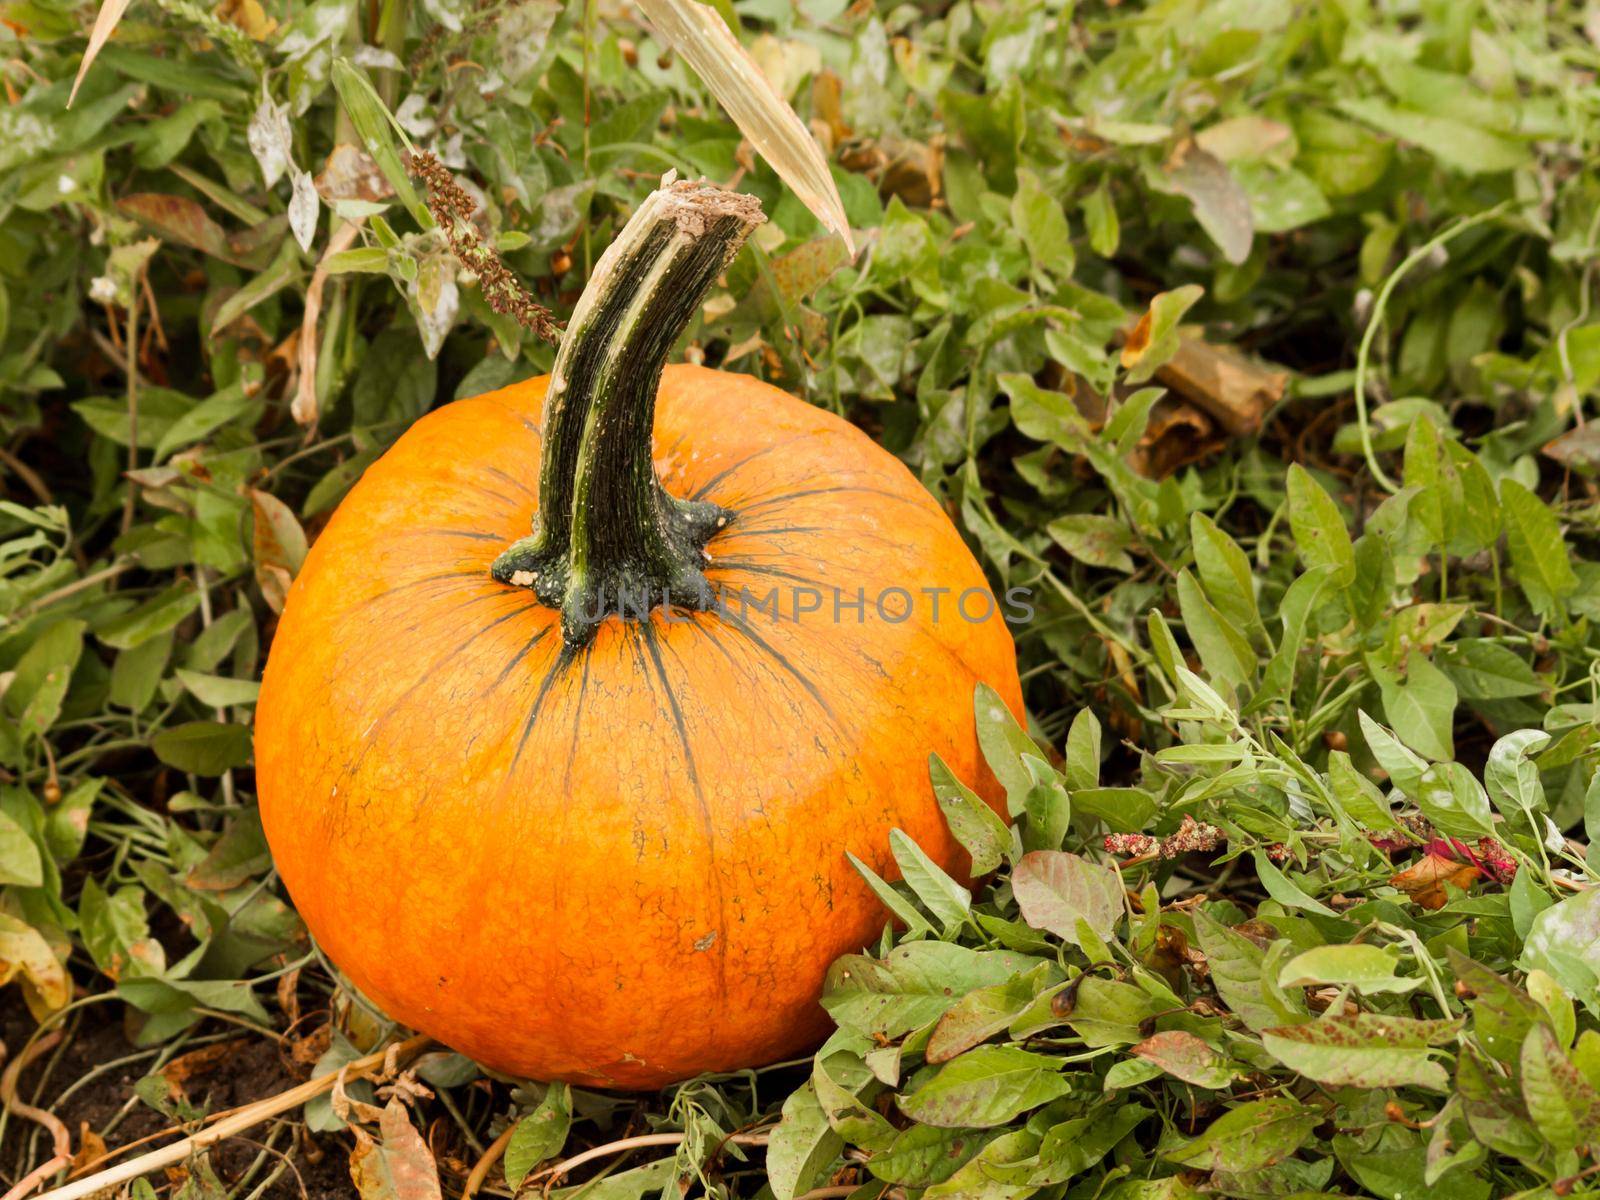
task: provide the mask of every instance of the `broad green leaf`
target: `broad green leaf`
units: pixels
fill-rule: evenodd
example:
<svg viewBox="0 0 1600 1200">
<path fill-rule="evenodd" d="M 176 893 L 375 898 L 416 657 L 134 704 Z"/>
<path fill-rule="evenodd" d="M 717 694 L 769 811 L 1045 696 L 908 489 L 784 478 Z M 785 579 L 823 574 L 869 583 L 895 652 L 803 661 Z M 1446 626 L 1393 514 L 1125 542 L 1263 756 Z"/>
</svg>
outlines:
<svg viewBox="0 0 1600 1200">
<path fill-rule="evenodd" d="M 842 1027 L 893 1038 L 936 1020 L 968 991 L 1005 982 L 1017 971 L 1033 964 L 1031 959 L 1007 952 L 981 951 L 942 942 L 911 942 L 895 948 L 883 961 L 855 954 L 837 960 L 828 972 L 822 1004 Z"/>
<path fill-rule="evenodd" d="M 1324 1016 L 1316 1021 L 1264 1031 L 1261 1041 L 1268 1052 L 1292 1070 L 1327 1085 L 1369 1088 L 1413 1086 L 1445 1092 L 1449 1081 L 1444 1068 L 1432 1058 L 1433 1048 L 1453 1037 L 1458 1028 L 1457 1022 L 1382 1016 L 1371 1012 L 1345 1017 Z"/>
<path fill-rule="evenodd" d="M 1406 993 L 1420 986 L 1426 981 L 1417 977 L 1403 978 L 1396 975 L 1397 957 L 1393 954 L 1372 944 L 1361 943 L 1348 945 L 1331 945 L 1314 948 L 1298 955 L 1283 966 L 1279 975 L 1280 987 L 1335 985 L 1352 987 L 1363 993 Z"/>
<path fill-rule="evenodd" d="M 1198 1135 L 1163 1155 L 1167 1160 L 1199 1170 L 1241 1172 L 1256 1170 L 1291 1156 L 1324 1118 L 1323 1110 L 1286 1099 L 1273 1098 L 1251 1101 L 1225 1112 Z"/>
<path fill-rule="evenodd" d="M 252 745 L 249 727 L 242 725 L 212 721 L 194 721 L 163 730 L 151 738 L 151 746 L 158 758 L 169 765 L 190 773 L 210 776 L 219 775 L 230 768 L 242 766 L 249 761 Z"/>
<path fill-rule="evenodd" d="M 1457 691 L 1451 680 L 1420 652 L 1413 651 L 1408 657 L 1403 678 L 1373 661 L 1370 668 L 1379 686 L 1386 718 L 1397 736 L 1411 749 L 1434 761 L 1446 761 L 1454 757 L 1453 726 L 1457 703 Z"/>
<path fill-rule="evenodd" d="M 1577 590 L 1578 582 L 1554 512 L 1534 494 L 1512 478 L 1502 480 L 1500 491 L 1508 545 L 1516 579 L 1534 610 L 1544 620 L 1554 620 L 1564 612 L 1567 599 Z"/>
<path fill-rule="evenodd" d="M 1303 1002 L 1297 995 L 1291 999 L 1301 1007 L 1283 1011 L 1263 986 L 1264 951 L 1254 942 L 1220 923 L 1198 908 L 1193 915 L 1196 934 L 1210 968 L 1212 981 L 1223 1001 L 1251 1030 L 1256 1032 L 1286 1023 L 1304 1014 Z"/>
<path fill-rule="evenodd" d="M 989 1134 L 969 1128 L 945 1128 L 922 1124 L 912 1124 L 900 1133 L 888 1149 L 874 1155 L 867 1161 L 867 1168 L 877 1178 L 890 1183 L 922 1188 L 949 1178 L 982 1147 Z"/>
<path fill-rule="evenodd" d="M 1005 1124 L 1020 1114 L 1069 1093 L 1073 1082 L 1061 1072 L 1060 1058 L 1025 1051 L 1015 1046 L 980 1046 L 950 1061 L 916 1091 L 899 1096 L 898 1106 L 906 1115 L 925 1124 L 947 1128 L 987 1128 Z"/>
<path fill-rule="evenodd" d="M 1600 1137 L 1600 1097 L 1568 1057 L 1549 1026 L 1541 1021 L 1530 1028 L 1522 1045 L 1520 1057 L 1521 1090 L 1529 1116 L 1545 1138 L 1559 1150 L 1569 1150 Z"/>
<path fill-rule="evenodd" d="M 1330 917 L 1337 916 L 1329 907 L 1308 894 L 1271 862 L 1262 850 L 1254 850 L 1252 856 L 1257 874 L 1268 893 L 1273 899 L 1290 908 L 1301 909 Z"/>
<path fill-rule="evenodd" d="M 1237 543 L 1206 514 L 1197 512 L 1190 517 L 1190 536 L 1196 563 L 1207 597 L 1232 626 L 1242 631 L 1259 628 L 1260 620 L 1255 594 L 1255 576 L 1247 557 Z"/>
<path fill-rule="evenodd" d="M 1330 566 L 1334 569 L 1334 584 L 1340 587 L 1349 587 L 1355 580 L 1355 560 L 1353 547 L 1344 517 L 1334 501 L 1312 475 L 1297 463 L 1291 465 L 1287 476 L 1289 517 L 1297 551 L 1307 567 Z"/>
<path fill-rule="evenodd" d="M 982 876 L 994 871 L 1011 850 L 1011 834 L 1005 823 L 983 799 L 961 782 L 936 753 L 929 758 L 929 770 L 934 793 L 952 833 L 971 856 L 973 875 Z"/>
<path fill-rule="evenodd" d="M 948 932 L 960 926 L 971 910 L 972 895 L 969 890 L 954 880 L 935 863 L 902 831 L 895 829 L 890 832 L 890 847 L 905 883 Z"/>
<path fill-rule="evenodd" d="M 1519 813 L 1531 815 L 1545 810 L 1546 804 L 1539 768 L 1530 758 L 1551 743 L 1550 735 L 1541 730 L 1523 729 L 1514 731 L 1498 739 L 1490 751 L 1484 773 L 1484 782 L 1490 799 L 1503 816 L 1510 817 Z"/>
<path fill-rule="evenodd" d="M 1026 755 L 1042 759 L 1042 753 L 1017 722 L 997 692 L 986 684 L 978 684 L 975 694 L 975 709 L 979 743 L 988 766 L 1005 789 L 1012 818 L 1018 817 L 1024 812 L 1026 798 L 1034 782 L 1022 761 Z"/>
<path fill-rule="evenodd" d="M 1066 786 L 1074 791 L 1098 787 L 1102 752 L 1102 729 L 1092 709 L 1082 708 L 1074 717 L 1069 729 L 1064 758 L 1063 773 Z"/>
<path fill-rule="evenodd" d="M 1219 1089 L 1227 1086 L 1235 1074 L 1225 1057 L 1197 1036 L 1184 1030 L 1172 1030 L 1157 1033 L 1130 1048 L 1128 1053 L 1158 1066 L 1169 1075 L 1199 1087 Z"/>
<path fill-rule="evenodd" d="M 826 1170 L 837 1158 L 844 1148 L 845 1142 L 833 1129 L 818 1099 L 813 1082 L 809 1080 L 784 1101 L 780 1122 L 770 1135 L 766 1160 L 767 1177 L 775 1200 L 791 1200 L 816 1186 Z"/>
</svg>

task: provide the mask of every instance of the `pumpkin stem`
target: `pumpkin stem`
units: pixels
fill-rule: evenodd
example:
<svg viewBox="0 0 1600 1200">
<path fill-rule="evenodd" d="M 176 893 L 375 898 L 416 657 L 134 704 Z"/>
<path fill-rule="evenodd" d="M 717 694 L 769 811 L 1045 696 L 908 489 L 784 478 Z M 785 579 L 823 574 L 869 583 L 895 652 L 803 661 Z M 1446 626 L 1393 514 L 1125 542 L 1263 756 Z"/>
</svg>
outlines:
<svg viewBox="0 0 1600 1200">
<path fill-rule="evenodd" d="M 661 486 L 653 465 L 653 431 L 656 395 L 667 358 L 710 287 L 763 218 L 757 199 L 704 183 L 670 182 L 647 198 L 601 257 L 573 313 L 553 368 L 545 407 L 538 510 L 532 535 L 516 542 L 495 560 L 490 572 L 498 581 L 532 588 L 543 603 L 560 610 L 565 642 L 582 647 L 609 615 L 642 620 L 656 607 L 712 608 L 716 597 L 703 572 L 706 542 L 732 515 L 715 504 L 673 497 Z"/>
</svg>

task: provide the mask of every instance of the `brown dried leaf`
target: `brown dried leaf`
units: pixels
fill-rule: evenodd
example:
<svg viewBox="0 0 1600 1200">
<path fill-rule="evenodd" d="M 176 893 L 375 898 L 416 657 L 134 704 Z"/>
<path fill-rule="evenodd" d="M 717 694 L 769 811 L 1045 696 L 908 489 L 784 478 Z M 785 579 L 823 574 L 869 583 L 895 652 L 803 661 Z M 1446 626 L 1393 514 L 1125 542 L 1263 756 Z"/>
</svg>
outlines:
<svg viewBox="0 0 1600 1200">
<path fill-rule="evenodd" d="M 73 1177 L 85 1172 L 106 1155 L 108 1150 L 105 1140 L 93 1129 L 87 1121 L 81 1121 L 78 1145 L 69 1166 L 69 1178 Z"/>
<path fill-rule="evenodd" d="M 278 21 L 268 16 L 258 0 L 222 0 L 215 11 L 219 17 L 242 30 L 253 40 L 265 41 L 278 29 Z"/>
<path fill-rule="evenodd" d="M 241 1038 L 213 1044 L 176 1056 L 159 1069 L 159 1073 L 167 1082 L 170 1094 L 175 1098 L 188 1098 L 187 1085 L 191 1079 L 212 1073 L 225 1062 L 238 1054 L 249 1041 Z"/>
<path fill-rule="evenodd" d="M 1481 875 L 1479 869 L 1470 863 L 1458 861 L 1428 853 L 1411 866 L 1391 877 L 1389 883 L 1404 892 L 1415 902 L 1428 910 L 1436 910 L 1444 906 L 1448 899 L 1446 884 L 1465 890 Z"/>
<path fill-rule="evenodd" d="M 1213 345 L 1199 338 L 1180 337 L 1172 357 L 1157 370 L 1155 378 L 1213 417 L 1229 435 L 1244 436 L 1257 433 L 1266 414 L 1282 397 L 1289 379 L 1286 372 L 1266 369 L 1232 348 Z"/>
</svg>

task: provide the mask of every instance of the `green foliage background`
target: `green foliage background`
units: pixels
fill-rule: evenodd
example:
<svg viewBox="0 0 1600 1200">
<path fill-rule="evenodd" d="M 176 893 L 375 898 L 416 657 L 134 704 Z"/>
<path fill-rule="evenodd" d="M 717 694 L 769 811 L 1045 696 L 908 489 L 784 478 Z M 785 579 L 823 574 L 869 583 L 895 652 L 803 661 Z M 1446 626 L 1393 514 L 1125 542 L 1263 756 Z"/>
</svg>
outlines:
<svg viewBox="0 0 1600 1200">
<path fill-rule="evenodd" d="M 1033 725 L 1018 731 L 979 696 L 975 712 L 1016 824 L 989 819 L 936 764 L 940 802 L 993 881 L 973 895 L 897 839 L 903 883 L 874 880 L 900 931 L 837 968 L 826 1002 L 840 1029 L 811 1067 L 692 1084 L 643 1102 L 480 1080 L 471 1064 L 437 1054 L 424 1067 L 455 1148 L 444 1177 L 517 1121 L 490 1187 L 508 1192 L 542 1160 L 643 1127 L 684 1133 L 676 1153 L 613 1173 L 584 1193 L 612 1200 L 671 1193 L 960 1197 L 1580 1194 L 1600 1186 L 1600 902 L 1588 844 L 1600 825 L 1596 434 L 1600 9 L 1513 0 L 1190 0 L 1114 5 L 998 0 L 931 5 L 755 0 L 718 5 L 822 138 L 863 253 L 849 263 L 627 7 L 537 0 L 138 2 L 66 108 L 91 11 L 63 0 L 5 0 L 0 151 L 0 966 L 47 1029 L 123 1010 L 145 1071 L 225 1027 L 282 1025 L 285 993 L 334 1015 L 325 1069 L 383 1032 L 318 959 L 276 885 L 250 797 L 250 712 L 276 606 L 308 542 L 361 470 L 427 408 L 547 370 L 553 351 L 486 306 L 410 190 L 385 109 L 482 199 L 481 228 L 534 293 L 564 317 L 599 249 L 665 169 L 736 184 L 762 198 L 771 222 L 730 270 L 685 351 L 763 377 L 864 424 L 946 501 L 998 586 L 1032 588 L 1037 618 L 1017 631 Z M 1181 339 L 1201 333 L 1284 370 L 1288 389 L 1245 437 L 1161 386 Z M 185 1188 L 241 1195 L 275 1179 L 257 1164 L 243 1181 L 195 1168 Z M 173 1117 L 192 1117 L 150 1076 L 137 1094 Z M 36 1137 L 4 1164 L 14 1179 L 48 1155 Z M 384 1127 L 383 1154 L 415 1154 L 404 1120 Z M 325 1134 L 347 1122 L 324 1101 L 299 1118 Z M 767 1159 L 724 1138 L 736 1128 L 770 1139 Z M 1142 313 L 1149 344 L 1119 347 Z M 320 319 L 304 323 L 320 262 Z"/>
</svg>

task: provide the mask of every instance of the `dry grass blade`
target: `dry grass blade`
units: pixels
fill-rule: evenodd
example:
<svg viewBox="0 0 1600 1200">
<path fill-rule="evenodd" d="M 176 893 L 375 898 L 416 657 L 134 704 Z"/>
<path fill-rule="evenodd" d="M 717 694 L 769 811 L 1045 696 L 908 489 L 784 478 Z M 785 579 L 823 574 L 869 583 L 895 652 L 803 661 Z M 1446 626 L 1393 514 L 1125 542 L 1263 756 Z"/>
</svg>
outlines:
<svg viewBox="0 0 1600 1200">
<path fill-rule="evenodd" d="M 318 329 L 323 293 L 327 282 L 329 262 L 335 255 L 354 246 L 359 232 L 359 222 L 346 222 L 331 234 L 328 245 L 314 272 L 306 294 L 300 339 L 298 347 L 299 371 L 296 394 L 291 404 L 291 416 L 301 426 L 312 426 L 319 416 L 316 386 L 319 344 Z"/>
<path fill-rule="evenodd" d="M 111 35 L 129 5 L 130 0 L 103 0 L 90 33 L 89 40 L 75 78 L 67 104 L 69 109 L 91 65 Z"/>
<path fill-rule="evenodd" d="M 741 132 L 830 232 L 839 235 L 853 256 L 854 245 L 842 202 L 821 149 L 787 101 L 776 90 L 712 7 L 693 0 L 639 0 L 639 5 L 662 38 L 687 61 L 735 121 Z"/>
</svg>

